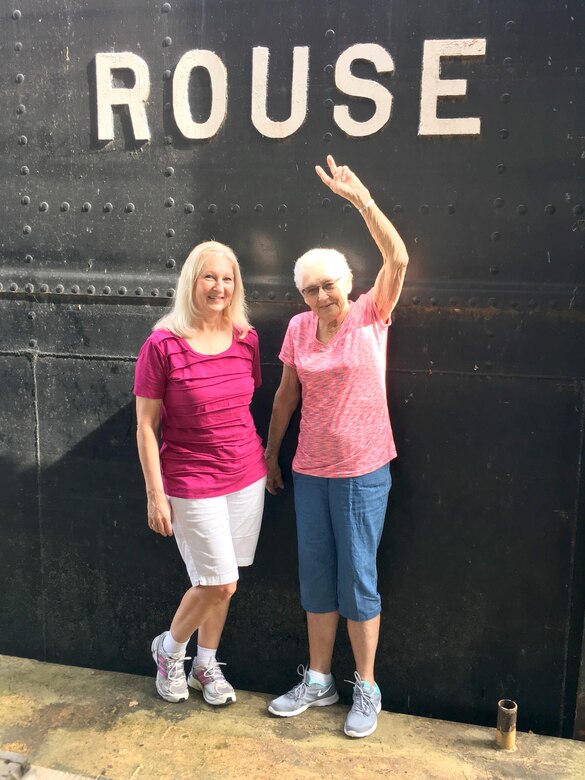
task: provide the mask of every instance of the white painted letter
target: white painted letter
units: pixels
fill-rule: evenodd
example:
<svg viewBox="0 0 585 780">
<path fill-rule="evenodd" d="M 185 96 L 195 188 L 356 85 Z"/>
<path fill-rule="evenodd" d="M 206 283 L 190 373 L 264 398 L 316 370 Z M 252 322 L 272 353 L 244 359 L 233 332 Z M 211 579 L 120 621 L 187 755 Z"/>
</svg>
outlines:
<svg viewBox="0 0 585 780">
<path fill-rule="evenodd" d="M 377 44 L 356 44 L 343 51 L 337 61 L 335 71 L 335 82 L 338 89 L 348 95 L 372 100 L 376 104 L 376 109 L 373 115 L 369 120 L 360 122 L 352 119 L 347 105 L 335 105 L 333 113 L 334 120 L 341 130 L 350 136 L 363 137 L 376 133 L 387 123 L 390 117 L 392 105 L 392 96 L 387 89 L 375 81 L 358 78 L 351 73 L 351 65 L 356 60 L 366 60 L 373 63 L 378 73 L 390 73 L 394 71 L 394 64 L 391 56 L 384 48 Z"/>
<path fill-rule="evenodd" d="M 266 137 L 273 138 L 284 138 L 292 134 L 299 129 L 305 120 L 307 112 L 308 76 L 309 70 L 309 47 L 293 47 L 293 64 L 291 98 L 291 112 L 289 118 L 283 121 L 274 121 L 268 118 L 267 113 L 268 73 L 269 49 L 264 47 L 253 47 L 252 74 L 252 97 L 251 116 L 253 124 L 260 133 Z"/>
<path fill-rule="evenodd" d="M 113 114 L 112 106 L 127 105 L 135 139 L 139 141 L 148 140 L 150 136 L 145 108 L 145 104 L 149 96 L 150 88 L 149 70 L 145 61 L 133 53 L 126 52 L 122 53 L 96 53 L 97 130 L 98 139 L 110 141 L 114 138 Z M 121 69 L 133 71 L 135 78 L 135 84 L 132 88 L 116 87 L 112 84 L 112 71 Z"/>
<path fill-rule="evenodd" d="M 441 80 L 441 58 L 468 57 L 484 56 L 486 49 L 486 39 L 448 39 L 446 40 L 425 40 L 424 45 L 421 92 L 419 135 L 479 135 L 481 122 L 479 117 L 451 118 L 437 118 L 436 113 L 438 97 L 461 97 L 466 95 L 467 79 L 449 79 Z"/>
<path fill-rule="evenodd" d="M 173 77 L 173 108 L 175 121 L 180 131 L 187 139 L 204 139 L 211 138 L 219 129 L 225 120 L 227 109 L 227 71 L 224 64 L 217 54 L 208 50 L 192 50 L 185 53 L 178 62 Z M 208 71 L 211 83 L 211 110 L 208 119 L 204 122 L 197 122 L 193 120 L 189 104 L 188 90 L 191 73 L 196 67 L 202 67 Z"/>
</svg>

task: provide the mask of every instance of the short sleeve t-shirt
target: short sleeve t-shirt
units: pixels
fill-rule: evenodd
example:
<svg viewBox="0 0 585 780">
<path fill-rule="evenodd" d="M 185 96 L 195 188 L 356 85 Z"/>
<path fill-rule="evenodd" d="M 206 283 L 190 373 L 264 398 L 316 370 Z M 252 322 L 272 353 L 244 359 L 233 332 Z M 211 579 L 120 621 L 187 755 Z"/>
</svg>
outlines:
<svg viewBox="0 0 585 780">
<path fill-rule="evenodd" d="M 165 490 L 168 495 L 183 498 L 205 498 L 228 494 L 249 486 L 267 473 L 262 444 L 256 431 L 250 409 L 253 392 L 261 383 L 258 337 L 253 329 L 242 339 L 235 332 L 231 346 L 224 352 L 214 355 L 199 354 L 181 337 L 163 329 L 152 332 L 141 349 L 136 363 L 134 393 L 138 396 L 161 400 L 161 468 Z"/>
<path fill-rule="evenodd" d="M 386 358 L 389 321 L 382 321 L 371 290 L 350 304 L 350 309 L 334 337 L 325 345 L 316 338 L 318 320 L 317 315 L 311 311 L 294 316 L 289 324 L 279 357 L 285 365 L 295 368 L 302 388 L 302 406 L 299 439 L 293 465 L 295 471 L 313 476 L 338 478 L 360 476 L 381 467 L 396 456 L 396 452 L 387 404 L 386 379 Z"/>
</svg>

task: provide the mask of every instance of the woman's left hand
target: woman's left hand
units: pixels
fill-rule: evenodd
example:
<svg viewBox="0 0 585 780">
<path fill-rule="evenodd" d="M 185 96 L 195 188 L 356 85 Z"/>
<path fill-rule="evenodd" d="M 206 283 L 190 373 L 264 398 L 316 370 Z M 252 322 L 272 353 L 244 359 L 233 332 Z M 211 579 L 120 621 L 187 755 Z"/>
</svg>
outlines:
<svg viewBox="0 0 585 780">
<path fill-rule="evenodd" d="M 348 200 L 358 209 L 362 209 L 370 200 L 370 194 L 368 190 L 353 171 L 346 165 L 337 166 L 333 157 L 330 155 L 327 156 L 327 163 L 332 174 L 330 177 L 320 165 L 315 166 L 316 172 L 323 182 L 336 194 Z"/>
</svg>

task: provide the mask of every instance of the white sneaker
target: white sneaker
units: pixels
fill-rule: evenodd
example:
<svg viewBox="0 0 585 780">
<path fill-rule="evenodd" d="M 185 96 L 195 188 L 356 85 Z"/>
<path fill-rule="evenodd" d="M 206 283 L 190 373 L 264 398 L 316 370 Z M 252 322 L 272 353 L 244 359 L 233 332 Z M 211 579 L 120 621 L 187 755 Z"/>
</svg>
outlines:
<svg viewBox="0 0 585 780">
<path fill-rule="evenodd" d="M 175 703 L 187 700 L 189 696 L 189 692 L 184 669 L 185 653 L 169 655 L 163 649 L 164 638 L 168 632 L 165 631 L 154 639 L 151 646 L 152 656 L 157 665 L 156 690 L 163 699 Z"/>
<path fill-rule="evenodd" d="M 197 690 L 202 692 L 205 701 L 212 705 L 221 705 L 236 702 L 236 695 L 232 686 L 225 678 L 221 666 L 226 664 L 214 660 L 209 666 L 193 664 L 188 680 L 188 685 Z"/>
</svg>

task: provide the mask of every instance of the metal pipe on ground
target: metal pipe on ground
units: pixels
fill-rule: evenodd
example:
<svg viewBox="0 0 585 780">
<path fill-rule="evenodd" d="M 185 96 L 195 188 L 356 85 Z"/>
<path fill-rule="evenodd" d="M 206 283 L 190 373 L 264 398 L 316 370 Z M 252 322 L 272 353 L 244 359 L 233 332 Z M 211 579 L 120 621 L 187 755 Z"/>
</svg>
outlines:
<svg viewBox="0 0 585 780">
<path fill-rule="evenodd" d="M 497 746 L 501 749 L 508 750 L 516 750 L 516 726 L 518 706 L 513 700 L 503 699 L 498 702 L 496 741 Z"/>
</svg>

